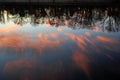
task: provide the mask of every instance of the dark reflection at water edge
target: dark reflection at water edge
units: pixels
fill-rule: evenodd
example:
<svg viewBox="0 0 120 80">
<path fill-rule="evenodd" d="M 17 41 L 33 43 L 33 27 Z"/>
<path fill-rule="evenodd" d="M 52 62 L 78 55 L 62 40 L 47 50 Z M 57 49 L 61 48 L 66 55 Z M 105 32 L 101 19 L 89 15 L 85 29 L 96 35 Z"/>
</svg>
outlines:
<svg viewBox="0 0 120 80">
<path fill-rule="evenodd" d="M 40 24 L 48 24 L 52 26 L 58 27 L 59 26 L 67 26 L 73 29 L 79 29 L 86 28 L 94 30 L 96 30 L 96 26 L 102 31 L 116 32 L 120 30 L 120 9 L 118 8 L 109 8 L 111 7 L 105 8 L 84 8 L 78 7 L 72 8 L 54 7 L 56 8 L 52 7 L 48 6 L 50 7 L 45 7 L 39 8 L 41 7 L 34 9 L 20 9 L 20 10 L 15 8 L 9 9 L 1 9 L 0 12 L 0 22 L 1 24 L 5 24 L 9 22 L 14 22 L 12 23 L 20 25 L 22 26 L 28 23 L 32 24 L 34 26 Z"/>
</svg>

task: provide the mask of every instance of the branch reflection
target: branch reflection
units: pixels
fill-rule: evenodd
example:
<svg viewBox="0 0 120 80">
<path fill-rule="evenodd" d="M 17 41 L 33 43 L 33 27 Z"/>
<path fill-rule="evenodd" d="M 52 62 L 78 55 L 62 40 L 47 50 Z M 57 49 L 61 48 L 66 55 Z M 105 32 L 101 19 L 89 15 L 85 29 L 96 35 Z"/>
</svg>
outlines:
<svg viewBox="0 0 120 80">
<path fill-rule="evenodd" d="M 15 23 L 16 24 L 20 24 L 21 26 L 27 23 L 29 23 L 33 25 L 40 24 L 48 24 L 56 26 L 56 27 L 61 26 L 67 25 L 69 27 L 73 29 L 77 29 L 86 28 L 94 30 L 98 30 L 96 28 L 96 26 L 102 31 L 116 32 L 120 30 L 120 12 L 119 8 L 89 8 L 85 8 L 75 7 L 75 9 L 68 8 L 56 7 L 57 8 L 50 7 L 47 7 L 43 8 L 33 9 L 32 11 L 28 9 L 18 10 L 14 8 L 9 10 L 1 10 L 0 17 L 0 22 L 4 24 L 11 21 Z"/>
</svg>

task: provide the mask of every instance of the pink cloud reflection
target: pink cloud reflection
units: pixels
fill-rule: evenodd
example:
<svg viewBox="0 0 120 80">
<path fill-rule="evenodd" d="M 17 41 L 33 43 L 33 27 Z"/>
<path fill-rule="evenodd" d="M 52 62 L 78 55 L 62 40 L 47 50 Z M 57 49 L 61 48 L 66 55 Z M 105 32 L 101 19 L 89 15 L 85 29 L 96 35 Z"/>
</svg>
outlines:
<svg viewBox="0 0 120 80">
<path fill-rule="evenodd" d="M 84 73 L 88 76 L 89 79 L 90 77 L 90 73 L 88 64 L 89 62 L 88 58 L 84 55 L 86 54 L 84 54 L 79 51 L 76 51 L 74 52 L 72 57 L 74 62 L 78 68 L 82 69 Z"/>
</svg>

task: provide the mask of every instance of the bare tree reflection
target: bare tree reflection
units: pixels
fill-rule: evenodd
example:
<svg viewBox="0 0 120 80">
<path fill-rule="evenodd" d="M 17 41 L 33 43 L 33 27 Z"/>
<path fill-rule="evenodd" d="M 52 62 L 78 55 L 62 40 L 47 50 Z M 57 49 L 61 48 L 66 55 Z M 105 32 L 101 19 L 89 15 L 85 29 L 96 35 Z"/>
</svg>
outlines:
<svg viewBox="0 0 120 80">
<path fill-rule="evenodd" d="M 12 10 L 0 10 L 0 22 L 5 24 L 6 23 L 9 21 L 13 21 L 16 25 L 17 24 L 23 25 L 27 23 L 34 24 L 46 24 L 55 25 L 56 27 L 59 26 L 67 25 L 69 27 L 73 29 L 77 29 L 86 28 L 93 29 L 93 27 L 97 26 L 99 28 L 103 31 L 115 31 L 115 32 L 120 30 L 119 25 L 120 27 L 120 13 L 119 8 L 87 8 L 76 7 L 73 9 L 74 8 L 57 7 L 52 7 L 48 6 L 50 7 L 44 7 L 33 9 L 32 8 L 32 12 L 28 9 L 21 9 L 17 11 L 14 7 Z"/>
</svg>

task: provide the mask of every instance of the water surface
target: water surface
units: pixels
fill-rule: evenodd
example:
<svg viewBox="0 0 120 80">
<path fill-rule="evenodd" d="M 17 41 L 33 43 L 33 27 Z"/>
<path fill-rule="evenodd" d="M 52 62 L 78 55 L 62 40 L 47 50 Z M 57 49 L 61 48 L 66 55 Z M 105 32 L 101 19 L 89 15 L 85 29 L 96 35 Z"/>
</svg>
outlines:
<svg viewBox="0 0 120 80">
<path fill-rule="evenodd" d="M 52 25 L 46 24 L 44 24 L 32 25 L 28 23 L 24 25 L 19 25 L 12 23 L 8 23 L 4 24 L 0 24 L 0 80 L 114 80 L 119 79 L 120 73 L 120 32 L 112 32 L 104 30 L 104 32 L 99 26 L 95 26 L 91 28 L 90 29 L 87 25 L 87 28 L 80 28 L 80 25 L 77 26 L 73 28 L 74 27 L 64 26 L 65 25 L 56 27 Z"/>
</svg>

